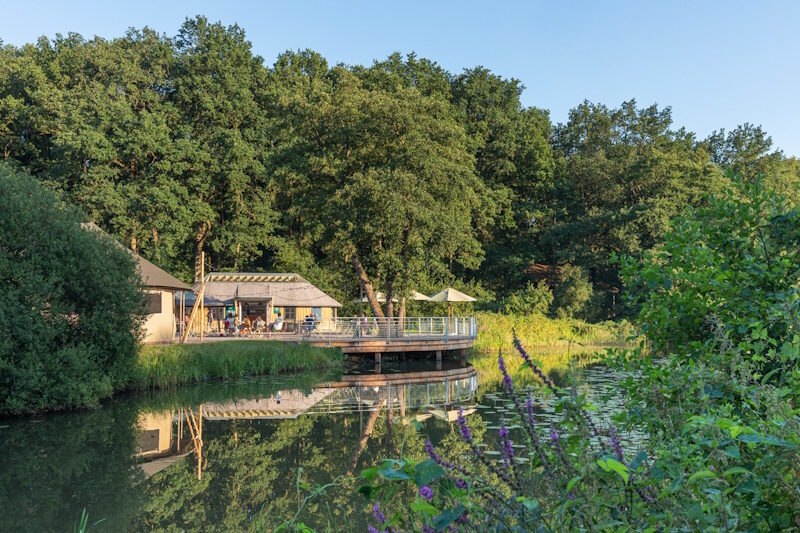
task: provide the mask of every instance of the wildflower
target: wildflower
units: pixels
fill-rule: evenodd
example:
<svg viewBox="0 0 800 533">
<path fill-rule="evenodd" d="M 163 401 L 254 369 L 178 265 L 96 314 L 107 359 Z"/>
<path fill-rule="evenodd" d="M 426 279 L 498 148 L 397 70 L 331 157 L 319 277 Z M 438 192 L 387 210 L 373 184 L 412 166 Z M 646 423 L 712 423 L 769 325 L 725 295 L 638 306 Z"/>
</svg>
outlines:
<svg viewBox="0 0 800 533">
<path fill-rule="evenodd" d="M 463 414 L 463 408 L 459 407 L 458 412 L 457 423 L 459 427 L 462 437 L 466 442 L 472 444 L 472 440 L 471 431 Z"/>
<path fill-rule="evenodd" d="M 435 533 L 435 529 L 430 526 L 426 524 L 424 524 L 422 528 L 423 533 Z"/>
<path fill-rule="evenodd" d="M 460 489 L 467 489 L 467 484 L 465 480 L 461 478 L 457 478 L 455 482 L 456 487 Z"/>
<path fill-rule="evenodd" d="M 502 356 L 502 351 L 500 351 L 498 357 L 498 365 L 499 369 L 503 375 L 502 382 L 505 388 L 507 393 L 511 393 L 513 389 L 512 381 L 507 369 L 505 362 Z"/>
<path fill-rule="evenodd" d="M 376 521 L 379 522 L 379 525 L 383 525 L 385 522 L 385 516 L 381 510 L 380 507 L 380 503 L 376 502 L 373 507 L 373 515 Z"/>
<path fill-rule="evenodd" d="M 564 466 L 568 466 L 566 458 L 562 448 L 560 444 L 560 435 L 555 429 L 551 427 L 550 432 L 550 440 L 553 447 L 559 459 Z"/>
<path fill-rule="evenodd" d="M 509 432 L 507 428 L 502 424 L 498 432 L 501 443 L 501 452 L 503 456 L 504 465 L 507 467 L 513 460 L 514 456 L 514 450 L 511 442 L 509 438 Z"/>
<path fill-rule="evenodd" d="M 612 423 L 609 428 L 609 438 L 611 445 L 613 451 L 619 462 L 623 464 L 627 465 L 625 460 L 623 451 L 619 435 L 616 427 Z"/>
<path fill-rule="evenodd" d="M 551 379 L 534 363 L 529 355 L 525 350 L 515 331 L 513 333 L 515 347 L 527 364 L 554 394 L 556 391 L 555 387 Z"/>
<path fill-rule="evenodd" d="M 420 487 L 419 491 L 419 495 L 426 500 L 429 501 L 431 500 L 433 496 L 433 492 L 431 488 L 428 485 Z"/>
<path fill-rule="evenodd" d="M 445 468 L 454 469 L 463 472 L 463 468 L 447 461 L 441 458 L 435 450 L 433 445 L 431 441 L 427 440 L 425 444 L 425 448 L 426 452 L 431 459 L 436 463 L 441 466 Z"/>
</svg>

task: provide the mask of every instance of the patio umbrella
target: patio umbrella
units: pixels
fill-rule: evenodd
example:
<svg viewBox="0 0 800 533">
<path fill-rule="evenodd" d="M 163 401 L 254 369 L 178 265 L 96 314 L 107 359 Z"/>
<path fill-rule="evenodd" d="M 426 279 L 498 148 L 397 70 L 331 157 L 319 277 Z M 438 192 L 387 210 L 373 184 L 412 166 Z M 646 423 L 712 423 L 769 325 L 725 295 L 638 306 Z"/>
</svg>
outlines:
<svg viewBox="0 0 800 533">
<path fill-rule="evenodd" d="M 452 309 L 453 303 L 466 302 L 474 302 L 478 300 L 455 289 L 449 287 L 431 296 L 429 301 L 434 302 L 443 302 L 448 303 L 448 318 L 452 313 Z"/>
<path fill-rule="evenodd" d="M 410 298 L 411 299 L 415 301 L 430 301 L 430 297 L 417 291 L 412 291 Z"/>
</svg>

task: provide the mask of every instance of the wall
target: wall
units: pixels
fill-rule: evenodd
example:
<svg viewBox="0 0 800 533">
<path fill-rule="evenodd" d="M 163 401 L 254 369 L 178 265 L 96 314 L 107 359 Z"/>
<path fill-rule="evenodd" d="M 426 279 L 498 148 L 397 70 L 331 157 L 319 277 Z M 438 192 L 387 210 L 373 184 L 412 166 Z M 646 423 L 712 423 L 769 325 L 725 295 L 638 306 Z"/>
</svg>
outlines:
<svg viewBox="0 0 800 533">
<path fill-rule="evenodd" d="M 144 337 L 143 343 L 155 343 L 174 342 L 176 333 L 176 324 L 174 314 L 174 292 L 165 290 L 150 290 L 147 292 L 152 294 L 159 293 L 161 297 L 161 313 L 147 315 L 143 328 Z"/>
</svg>

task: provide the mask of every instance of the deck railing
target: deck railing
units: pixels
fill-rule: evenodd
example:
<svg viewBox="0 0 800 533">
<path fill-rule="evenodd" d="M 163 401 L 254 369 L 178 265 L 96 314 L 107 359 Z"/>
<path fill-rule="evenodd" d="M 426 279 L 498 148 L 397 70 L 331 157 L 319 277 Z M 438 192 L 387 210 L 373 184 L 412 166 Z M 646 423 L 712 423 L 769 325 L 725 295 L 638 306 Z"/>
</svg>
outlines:
<svg viewBox="0 0 800 533">
<path fill-rule="evenodd" d="M 357 340 L 384 339 L 389 341 L 402 339 L 407 340 L 426 340 L 430 339 L 445 340 L 475 339 L 477 335 L 477 319 L 473 317 L 429 317 L 383 318 L 364 317 L 360 318 L 339 318 L 318 320 L 313 322 L 301 320 L 290 324 L 285 323 L 281 331 L 270 332 L 268 328 L 258 329 L 254 327 L 247 331 L 243 330 L 235 336 L 282 338 L 302 337 L 317 340 Z M 205 335 L 211 337 L 221 335 L 221 331 L 206 329 Z M 194 338 L 199 336 L 199 328 L 192 328 L 188 336 Z"/>
<path fill-rule="evenodd" d="M 297 326 L 299 334 L 311 337 L 329 338 L 368 339 L 385 339 L 390 340 L 394 338 L 415 339 L 470 338 L 474 339 L 477 335 L 477 320 L 473 317 L 429 317 L 379 318 L 369 317 L 365 318 L 339 318 L 311 323 L 299 322 Z"/>
</svg>

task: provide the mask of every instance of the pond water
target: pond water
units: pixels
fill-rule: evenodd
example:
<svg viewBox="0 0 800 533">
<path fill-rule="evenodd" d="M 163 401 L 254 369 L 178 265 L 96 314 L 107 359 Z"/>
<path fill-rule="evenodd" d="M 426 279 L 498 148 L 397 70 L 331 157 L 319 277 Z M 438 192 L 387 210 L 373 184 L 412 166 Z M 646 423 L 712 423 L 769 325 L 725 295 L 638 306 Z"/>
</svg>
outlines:
<svg viewBox="0 0 800 533">
<path fill-rule="evenodd" d="M 439 369 L 433 361 L 384 361 L 379 375 L 374 368 L 350 367 L 344 376 L 325 374 L 271 377 L 185 387 L 181 389 L 117 397 L 99 409 L 22 419 L 0 420 L 0 509 L 4 531 L 48 531 L 73 529 L 85 508 L 91 531 L 168 530 L 253 530 L 259 522 L 269 530 L 296 514 L 308 487 L 333 483 L 324 496 L 305 503 L 297 519 L 319 530 L 366 530 L 368 512 L 353 475 L 387 457 L 398 458 L 402 453 L 419 454 L 428 437 L 446 454 L 446 443 L 457 437 L 454 422 L 459 404 L 464 407 L 471 424 L 493 427 L 510 414 L 491 355 L 476 355 L 470 363 L 445 360 Z M 614 385 L 617 375 L 585 358 L 552 353 L 539 355 L 551 377 L 561 385 L 569 383 L 612 410 L 619 400 Z M 543 421 L 553 416 L 549 400 L 538 401 Z M 534 383 L 530 383 L 535 396 L 541 391 Z"/>
</svg>

